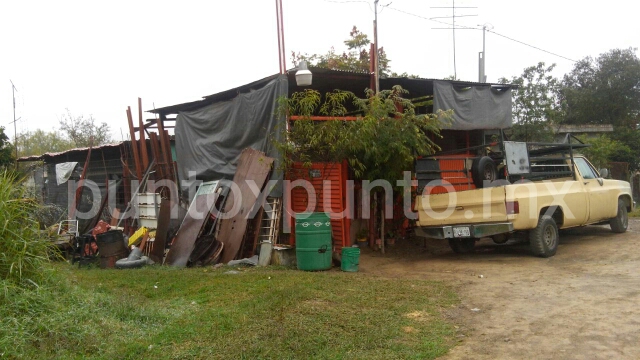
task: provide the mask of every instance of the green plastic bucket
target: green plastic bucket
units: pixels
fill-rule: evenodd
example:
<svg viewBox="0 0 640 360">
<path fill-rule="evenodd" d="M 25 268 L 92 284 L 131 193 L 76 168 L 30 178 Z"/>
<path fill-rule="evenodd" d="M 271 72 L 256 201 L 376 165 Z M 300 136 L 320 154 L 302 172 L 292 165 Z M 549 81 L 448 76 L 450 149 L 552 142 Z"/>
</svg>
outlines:
<svg viewBox="0 0 640 360">
<path fill-rule="evenodd" d="M 331 247 L 323 247 L 319 248 L 296 248 L 296 257 L 297 267 L 299 270 L 310 271 L 314 271 L 327 270 L 331 268 L 332 260 L 332 251 Z"/>
<path fill-rule="evenodd" d="M 301 213 L 296 215 L 295 227 L 296 243 L 296 259 L 298 269 L 308 271 L 326 270 L 331 268 L 332 258 L 332 235 L 330 219 L 328 213 Z"/>
<path fill-rule="evenodd" d="M 360 252 L 360 248 L 348 247 L 343 247 L 341 253 L 341 270 L 347 272 L 357 272 L 359 263 Z"/>
</svg>

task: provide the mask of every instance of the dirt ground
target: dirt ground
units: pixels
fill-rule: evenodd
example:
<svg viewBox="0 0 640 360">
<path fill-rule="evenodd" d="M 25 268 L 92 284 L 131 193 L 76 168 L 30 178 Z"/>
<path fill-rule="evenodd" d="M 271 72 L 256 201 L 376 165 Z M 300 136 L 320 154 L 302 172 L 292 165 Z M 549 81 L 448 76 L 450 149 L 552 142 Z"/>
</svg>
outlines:
<svg viewBox="0 0 640 360">
<path fill-rule="evenodd" d="M 459 343 L 442 359 L 640 359 L 640 220 L 630 219 L 629 230 L 623 234 L 613 234 L 608 226 L 589 226 L 560 232 L 560 242 L 557 254 L 553 258 L 543 259 L 532 256 L 524 239 L 514 239 L 503 245 L 496 245 L 489 239 L 479 241 L 474 254 L 455 255 L 444 241 L 430 240 L 426 247 L 421 240 L 406 240 L 389 248 L 385 255 L 365 249 L 360 262 L 360 271 L 374 276 L 415 278 L 446 281 L 456 287 L 462 300 L 459 308 L 447 309 L 443 313 L 457 325 Z"/>
</svg>

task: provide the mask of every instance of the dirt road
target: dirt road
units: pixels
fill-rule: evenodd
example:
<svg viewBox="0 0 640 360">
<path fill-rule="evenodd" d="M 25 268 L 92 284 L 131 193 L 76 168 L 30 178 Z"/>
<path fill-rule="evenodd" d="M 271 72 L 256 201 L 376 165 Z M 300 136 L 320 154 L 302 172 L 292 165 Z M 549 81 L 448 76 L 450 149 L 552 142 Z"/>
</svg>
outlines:
<svg viewBox="0 0 640 360">
<path fill-rule="evenodd" d="M 456 286 L 462 300 L 461 307 L 444 311 L 458 325 L 460 342 L 443 359 L 640 359 L 640 220 L 630 219 L 629 232 L 622 234 L 613 234 L 607 226 L 590 226 L 561 232 L 557 255 L 547 260 L 531 256 L 527 244 L 516 239 L 504 245 L 495 245 L 489 239 L 479 242 L 475 254 L 455 255 L 443 241 L 432 241 L 426 247 L 417 241 L 397 245 L 385 255 L 365 250 L 359 266 L 362 272 L 385 277 L 412 277 L 424 279 L 445 280 Z"/>
</svg>

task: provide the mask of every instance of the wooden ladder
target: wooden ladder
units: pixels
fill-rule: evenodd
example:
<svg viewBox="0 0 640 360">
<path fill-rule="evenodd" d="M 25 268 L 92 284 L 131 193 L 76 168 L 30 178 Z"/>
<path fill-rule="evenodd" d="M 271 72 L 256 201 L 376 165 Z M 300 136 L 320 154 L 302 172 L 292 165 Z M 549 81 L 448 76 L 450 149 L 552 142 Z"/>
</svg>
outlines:
<svg viewBox="0 0 640 360">
<path fill-rule="evenodd" d="M 270 210 L 264 210 L 258 233 L 258 243 L 260 247 L 260 255 L 258 264 L 262 266 L 269 265 L 271 258 L 271 252 L 278 239 L 279 231 L 279 226 L 281 214 L 281 199 L 274 197 L 267 197 L 265 203 L 270 205 Z"/>
<path fill-rule="evenodd" d="M 269 242 L 272 244 L 276 244 L 278 239 L 279 227 L 279 222 L 281 214 L 281 198 L 269 197 L 266 199 L 266 203 L 270 205 L 271 209 L 270 211 L 265 210 L 263 215 L 262 220 L 260 227 L 260 232 L 258 238 L 258 243 Z"/>
</svg>

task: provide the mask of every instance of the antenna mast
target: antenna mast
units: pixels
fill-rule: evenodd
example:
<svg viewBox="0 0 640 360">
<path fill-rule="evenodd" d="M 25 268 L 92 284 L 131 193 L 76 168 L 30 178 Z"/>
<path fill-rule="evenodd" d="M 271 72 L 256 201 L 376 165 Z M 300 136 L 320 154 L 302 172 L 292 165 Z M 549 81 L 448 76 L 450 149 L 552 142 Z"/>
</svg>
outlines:
<svg viewBox="0 0 640 360">
<path fill-rule="evenodd" d="M 452 0 L 452 7 L 430 7 L 433 8 L 448 9 L 452 9 L 452 16 L 448 17 L 435 17 L 428 19 L 431 20 L 442 18 L 452 18 L 452 28 L 433 28 L 436 29 L 452 29 L 453 45 L 453 58 L 454 74 L 454 78 L 457 79 L 456 53 L 456 47 L 455 30 L 461 28 L 457 28 L 455 23 L 456 17 L 461 17 L 478 16 L 476 15 L 456 15 L 456 9 L 460 9 L 464 8 L 469 9 L 474 9 L 477 7 L 459 7 L 461 6 L 456 7 L 455 0 Z M 469 29 L 467 28 L 462 26 L 462 29 Z"/>
<path fill-rule="evenodd" d="M 12 86 L 13 104 L 13 114 L 14 134 L 14 144 L 16 156 L 16 170 L 17 168 L 18 151 L 17 136 L 17 129 L 16 122 L 20 119 L 16 119 L 15 114 L 15 93 L 17 90 L 11 79 L 10 81 Z"/>
</svg>

